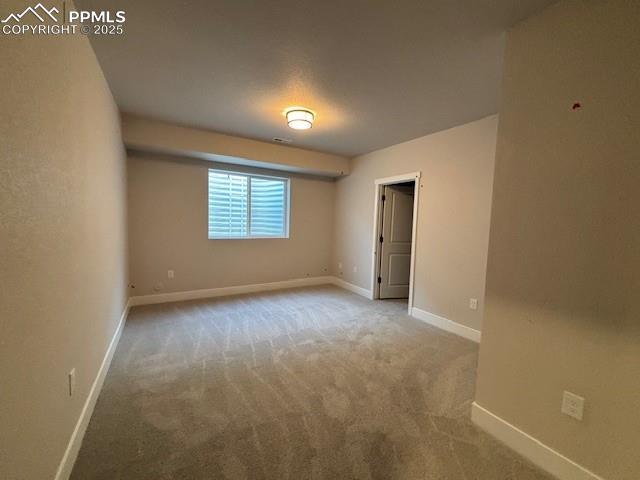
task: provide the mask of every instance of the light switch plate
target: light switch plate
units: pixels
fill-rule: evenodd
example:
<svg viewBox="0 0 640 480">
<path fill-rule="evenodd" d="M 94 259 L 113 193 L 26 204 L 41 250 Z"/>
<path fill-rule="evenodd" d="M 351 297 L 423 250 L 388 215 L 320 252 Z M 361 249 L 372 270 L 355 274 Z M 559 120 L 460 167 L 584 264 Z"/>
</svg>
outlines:
<svg viewBox="0 0 640 480">
<path fill-rule="evenodd" d="M 74 368 L 69 371 L 68 376 L 68 392 L 70 397 L 72 397 L 75 391 L 76 383 L 76 373 L 75 368 Z"/>
</svg>

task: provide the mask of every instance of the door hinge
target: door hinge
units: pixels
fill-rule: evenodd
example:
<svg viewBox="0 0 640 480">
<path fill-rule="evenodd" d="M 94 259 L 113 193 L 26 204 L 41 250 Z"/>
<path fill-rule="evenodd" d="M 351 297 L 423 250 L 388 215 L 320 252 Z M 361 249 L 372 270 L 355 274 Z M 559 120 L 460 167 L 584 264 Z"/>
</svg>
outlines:
<svg viewBox="0 0 640 480">
<path fill-rule="evenodd" d="M 381 284 L 382 279 L 379 275 L 377 279 L 378 284 Z"/>
<path fill-rule="evenodd" d="M 383 238 L 382 234 L 379 238 L 379 242 L 382 243 L 383 243 Z"/>
<path fill-rule="evenodd" d="M 383 194 L 381 198 L 381 199 L 383 203 L 386 199 L 386 196 Z"/>
</svg>

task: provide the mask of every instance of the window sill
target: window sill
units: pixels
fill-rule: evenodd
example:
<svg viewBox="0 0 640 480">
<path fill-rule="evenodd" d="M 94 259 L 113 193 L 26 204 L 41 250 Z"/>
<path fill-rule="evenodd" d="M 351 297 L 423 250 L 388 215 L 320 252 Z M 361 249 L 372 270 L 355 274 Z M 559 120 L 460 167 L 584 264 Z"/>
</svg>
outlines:
<svg viewBox="0 0 640 480">
<path fill-rule="evenodd" d="M 289 236 L 243 236 L 241 237 L 208 237 L 208 240 L 254 240 L 267 239 L 265 240 L 274 239 L 289 239 Z"/>
</svg>

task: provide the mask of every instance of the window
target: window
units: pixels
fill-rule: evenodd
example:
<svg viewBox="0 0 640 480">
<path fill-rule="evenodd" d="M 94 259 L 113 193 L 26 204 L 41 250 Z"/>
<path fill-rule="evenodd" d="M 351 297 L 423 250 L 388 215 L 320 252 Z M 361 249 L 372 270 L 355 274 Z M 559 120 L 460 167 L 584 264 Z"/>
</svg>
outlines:
<svg viewBox="0 0 640 480">
<path fill-rule="evenodd" d="M 289 179 L 209 169 L 208 186 L 208 239 L 269 238 L 289 238 Z"/>
</svg>

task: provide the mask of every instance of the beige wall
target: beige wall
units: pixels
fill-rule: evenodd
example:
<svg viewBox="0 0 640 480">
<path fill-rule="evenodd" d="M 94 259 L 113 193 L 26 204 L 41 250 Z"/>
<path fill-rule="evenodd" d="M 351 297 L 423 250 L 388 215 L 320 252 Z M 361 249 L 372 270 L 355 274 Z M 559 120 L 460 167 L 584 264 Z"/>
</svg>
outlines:
<svg viewBox="0 0 640 480">
<path fill-rule="evenodd" d="M 606 479 L 629 480 L 640 478 L 640 308 L 638 301 L 640 289 L 640 134 L 640 28 L 640 2 L 578 0 L 560 3 L 514 28 L 508 37 L 502 109 L 499 129 L 488 266 L 486 307 L 477 388 L 477 403 Z M 580 422 L 559 413 L 563 389 L 586 397 L 585 419 Z M 574 102 L 582 103 L 582 109 L 572 111 Z"/>
<path fill-rule="evenodd" d="M 47 37 L 26 35 L 18 39 L 5 36 L 0 40 L 0 149 L 0 398 L 0 478 L 8 480 L 40 480 L 53 478 L 126 303 L 126 253 L 125 162 L 116 107 L 86 36 Z M 71 399 L 68 394 L 67 373 L 75 367 L 77 378 L 76 393 Z M 3 2 L 3 11 L 24 9 L 24 2 Z"/>
<path fill-rule="evenodd" d="M 243 168 L 205 161 L 157 155 L 135 153 L 130 155 L 128 162 L 129 188 L 130 268 L 131 282 L 136 285 L 131 295 L 141 295 L 261 283 L 324 275 L 328 274 L 333 233 L 334 181 L 330 179 Z M 208 168 L 223 168 L 240 171 L 251 171 L 291 177 L 291 202 L 290 239 L 208 240 L 207 235 L 207 208 Z M 175 270 L 175 279 L 167 279 L 167 269 Z M 153 288 L 159 281 L 163 287 L 157 292 Z"/>
<path fill-rule="evenodd" d="M 469 298 L 483 299 L 497 123 L 497 116 L 491 116 L 477 121 L 380 150 L 355 158 L 352 162 L 352 174 L 338 180 L 336 186 L 336 226 L 332 270 L 334 274 L 353 284 L 367 289 L 371 289 L 372 238 L 375 179 L 418 171 L 422 173 L 417 235 L 414 306 L 476 329 L 481 327 L 483 305 L 481 301 L 477 311 L 469 310 Z M 337 267 L 340 261 L 344 265 L 341 273 Z"/>
<path fill-rule="evenodd" d="M 336 177 L 349 174 L 349 159 L 344 156 L 314 151 L 293 146 L 244 138 L 201 129 L 186 127 L 129 114 L 123 114 L 122 119 L 123 138 L 126 146 L 135 149 L 236 164 Z"/>
</svg>

